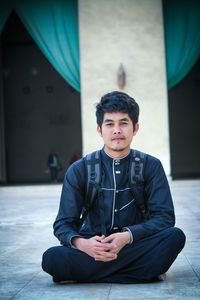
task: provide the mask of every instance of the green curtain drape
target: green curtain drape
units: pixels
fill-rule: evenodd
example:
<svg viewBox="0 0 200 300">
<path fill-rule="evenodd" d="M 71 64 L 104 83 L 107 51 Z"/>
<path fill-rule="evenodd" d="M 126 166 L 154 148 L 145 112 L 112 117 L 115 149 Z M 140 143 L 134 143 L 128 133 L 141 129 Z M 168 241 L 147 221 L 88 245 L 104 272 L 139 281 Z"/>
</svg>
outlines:
<svg viewBox="0 0 200 300">
<path fill-rule="evenodd" d="M 63 78 L 78 91 L 80 91 L 79 57 L 78 29 L 77 0 L 35 1 L 29 1 L 17 1 L 16 6 L 16 11 L 25 26 L 40 49 L 47 58 Z"/>
<path fill-rule="evenodd" d="M 2 31 L 6 20 L 11 11 L 14 6 L 17 13 L 27 29 L 43 53 L 63 78 L 77 90 L 80 91 L 79 43 L 78 42 L 78 23 L 77 0 L 43 0 L 39 1 L 31 0 L 17 0 L 13 1 L 5 0 L 0 1 L 0 32 Z M 200 24 L 200 0 L 163 0 L 164 23 L 165 33 L 166 57 L 168 88 L 171 88 L 183 79 L 191 69 L 198 59 L 200 55 L 200 36 L 199 32 Z"/>
<path fill-rule="evenodd" d="M 1 33 L 3 29 L 7 19 L 11 12 L 13 8 L 13 4 L 12 1 L 1 1 L 0 4 L 0 33 Z"/>
<path fill-rule="evenodd" d="M 186 76 L 193 66 L 197 61 L 200 56 L 200 0 L 163 0 L 164 24 L 165 34 L 166 56 L 166 62 L 167 72 L 168 88 L 170 89 L 182 80 Z"/>
</svg>

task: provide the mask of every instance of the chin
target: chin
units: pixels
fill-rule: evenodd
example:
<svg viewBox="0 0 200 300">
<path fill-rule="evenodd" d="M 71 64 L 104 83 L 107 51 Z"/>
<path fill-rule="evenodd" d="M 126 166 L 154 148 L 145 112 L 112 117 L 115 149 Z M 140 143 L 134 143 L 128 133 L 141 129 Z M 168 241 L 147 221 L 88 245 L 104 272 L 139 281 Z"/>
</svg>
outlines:
<svg viewBox="0 0 200 300">
<path fill-rule="evenodd" d="M 127 148 L 113 148 L 112 151 L 117 152 L 122 152 Z"/>
</svg>

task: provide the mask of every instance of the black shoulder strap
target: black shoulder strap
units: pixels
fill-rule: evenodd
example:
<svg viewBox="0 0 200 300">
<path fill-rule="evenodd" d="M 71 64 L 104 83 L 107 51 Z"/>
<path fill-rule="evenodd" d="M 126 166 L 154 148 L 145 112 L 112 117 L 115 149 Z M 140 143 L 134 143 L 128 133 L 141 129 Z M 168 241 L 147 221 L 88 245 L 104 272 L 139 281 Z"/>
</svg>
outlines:
<svg viewBox="0 0 200 300">
<path fill-rule="evenodd" d="M 85 207 L 87 211 L 91 206 L 93 202 L 95 196 L 98 191 L 98 188 L 100 184 L 101 178 L 101 170 L 100 155 L 100 151 L 95 151 L 85 156 L 85 160 L 87 172 L 87 184 L 86 188 Z"/>
<path fill-rule="evenodd" d="M 140 151 L 136 150 L 132 150 L 132 154 L 130 170 L 130 182 L 132 185 L 135 184 L 140 183 L 144 183 L 144 177 L 143 172 L 146 156 L 146 154 Z"/>
<path fill-rule="evenodd" d="M 105 216 L 104 206 L 103 201 L 103 197 L 101 187 L 102 174 L 101 169 L 101 158 L 100 151 L 95 151 L 90 154 L 86 155 L 85 160 L 87 171 L 87 183 L 85 201 L 85 209 L 83 217 L 83 221 L 86 216 L 89 210 L 92 208 L 94 201 L 95 198 L 98 197 L 100 204 L 100 211 L 101 221 L 100 219 L 101 227 L 101 233 L 102 235 L 106 235 Z"/>
<path fill-rule="evenodd" d="M 144 188 L 144 169 L 146 157 L 147 155 L 144 153 L 137 150 L 132 150 L 131 166 L 130 167 L 131 169 L 129 174 L 130 178 L 131 190 L 136 202 L 136 204 L 145 220 L 149 219 L 148 218 L 148 214 L 145 201 Z"/>
</svg>

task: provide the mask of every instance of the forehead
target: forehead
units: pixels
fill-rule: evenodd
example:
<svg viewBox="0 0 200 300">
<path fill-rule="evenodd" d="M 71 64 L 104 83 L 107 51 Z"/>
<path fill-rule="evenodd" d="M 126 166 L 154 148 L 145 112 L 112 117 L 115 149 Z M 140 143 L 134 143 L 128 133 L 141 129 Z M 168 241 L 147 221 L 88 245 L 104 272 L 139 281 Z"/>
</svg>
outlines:
<svg viewBox="0 0 200 300">
<path fill-rule="evenodd" d="M 113 112 L 109 113 L 107 111 L 104 115 L 103 120 L 103 122 L 105 122 L 109 120 L 110 121 L 114 121 L 114 122 L 126 119 L 127 120 L 131 120 L 128 114 L 129 113 L 119 112 Z"/>
</svg>

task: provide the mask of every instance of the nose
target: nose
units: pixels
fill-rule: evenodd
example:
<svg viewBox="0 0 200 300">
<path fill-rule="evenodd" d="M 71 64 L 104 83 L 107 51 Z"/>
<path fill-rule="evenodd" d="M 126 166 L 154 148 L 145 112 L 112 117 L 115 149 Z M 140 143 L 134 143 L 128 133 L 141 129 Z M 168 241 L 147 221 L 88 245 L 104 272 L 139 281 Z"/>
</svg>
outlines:
<svg viewBox="0 0 200 300">
<path fill-rule="evenodd" d="M 121 133 L 121 129 L 119 125 L 115 125 L 114 130 L 114 134 L 120 134 Z"/>
</svg>

